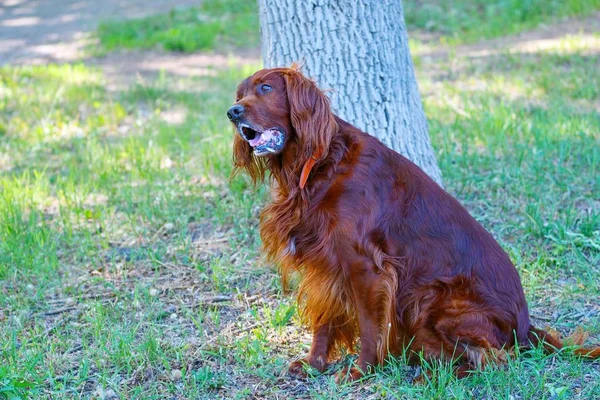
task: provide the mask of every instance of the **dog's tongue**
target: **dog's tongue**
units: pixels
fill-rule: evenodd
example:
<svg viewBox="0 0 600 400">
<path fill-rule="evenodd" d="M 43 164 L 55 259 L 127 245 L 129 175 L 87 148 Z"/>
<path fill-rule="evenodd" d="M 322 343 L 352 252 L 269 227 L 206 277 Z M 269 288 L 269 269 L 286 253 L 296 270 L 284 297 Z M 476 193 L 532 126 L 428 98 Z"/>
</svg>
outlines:
<svg viewBox="0 0 600 400">
<path fill-rule="evenodd" d="M 266 143 L 273 138 L 272 130 L 268 130 L 258 135 L 253 139 L 249 141 L 249 143 L 252 147 L 256 147 L 265 143 Z"/>
<path fill-rule="evenodd" d="M 252 147 L 257 147 L 261 141 L 262 138 L 262 134 L 258 135 L 255 138 L 250 140 L 249 143 Z"/>
</svg>

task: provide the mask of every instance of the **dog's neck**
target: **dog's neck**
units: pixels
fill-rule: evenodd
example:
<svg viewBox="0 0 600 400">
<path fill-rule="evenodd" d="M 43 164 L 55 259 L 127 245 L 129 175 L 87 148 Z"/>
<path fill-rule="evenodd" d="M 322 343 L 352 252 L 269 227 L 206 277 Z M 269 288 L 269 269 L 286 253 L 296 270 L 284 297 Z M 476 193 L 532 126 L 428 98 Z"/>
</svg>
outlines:
<svg viewBox="0 0 600 400">
<path fill-rule="evenodd" d="M 305 189 L 311 176 L 319 167 L 322 161 L 328 157 L 322 158 L 322 152 L 318 151 L 313 154 L 303 162 L 298 160 L 298 156 L 296 152 L 290 151 L 272 159 L 269 164 L 271 175 L 276 183 L 276 186 L 281 195 L 286 198 L 290 196 L 294 197 L 298 194 L 302 193 L 306 193 Z M 294 164 L 293 168 L 286 167 Z"/>
<path fill-rule="evenodd" d="M 301 172 L 299 184 L 299 189 L 302 190 L 305 186 L 311 171 L 314 166 L 319 160 L 321 156 L 322 152 L 318 151 L 310 157 L 304 164 Z"/>
<path fill-rule="evenodd" d="M 316 171 L 338 164 L 348 152 L 348 144 L 354 142 L 361 131 L 339 117 L 335 116 L 337 124 L 336 131 L 332 138 L 328 150 L 327 155 L 323 157 L 322 152 L 316 151 L 308 158 L 304 160 L 300 159 L 302 153 L 300 147 L 295 143 L 293 148 L 271 159 L 268 166 L 280 192 L 283 197 L 294 196 L 299 193 L 307 193 L 306 189 L 310 183 L 312 175 L 314 177 Z M 285 168 L 293 164 L 294 168 Z"/>
</svg>

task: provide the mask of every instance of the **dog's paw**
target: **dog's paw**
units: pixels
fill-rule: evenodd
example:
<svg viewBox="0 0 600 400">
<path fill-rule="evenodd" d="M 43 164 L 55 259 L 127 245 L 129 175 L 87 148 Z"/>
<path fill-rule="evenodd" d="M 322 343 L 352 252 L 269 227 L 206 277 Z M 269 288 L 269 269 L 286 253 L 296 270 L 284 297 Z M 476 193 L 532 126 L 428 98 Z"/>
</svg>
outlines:
<svg viewBox="0 0 600 400">
<path fill-rule="evenodd" d="M 317 371 L 321 373 L 325 372 L 329 367 L 329 365 L 325 359 L 321 357 L 313 358 L 313 362 L 311 363 L 308 358 L 304 358 L 291 363 L 288 369 L 288 374 L 296 378 L 303 379 L 315 374 Z"/>
<path fill-rule="evenodd" d="M 302 379 L 306 379 L 308 376 L 307 370 L 311 367 L 310 366 L 305 358 L 291 363 L 288 369 L 288 374 L 295 378 Z"/>
<path fill-rule="evenodd" d="M 364 372 L 359 369 L 355 367 L 345 367 L 337 374 L 334 381 L 338 384 L 348 383 L 353 382 L 362 378 L 365 376 Z"/>
</svg>

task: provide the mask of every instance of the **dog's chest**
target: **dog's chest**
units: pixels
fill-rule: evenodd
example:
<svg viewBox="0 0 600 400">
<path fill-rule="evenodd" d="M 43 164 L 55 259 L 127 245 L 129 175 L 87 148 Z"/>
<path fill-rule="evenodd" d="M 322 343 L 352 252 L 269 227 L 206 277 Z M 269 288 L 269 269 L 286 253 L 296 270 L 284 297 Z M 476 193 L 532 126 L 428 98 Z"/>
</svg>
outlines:
<svg viewBox="0 0 600 400">
<path fill-rule="evenodd" d="M 288 227 L 286 232 L 277 238 L 277 246 L 279 255 L 295 263 L 302 263 L 307 257 L 311 258 L 319 253 L 323 243 L 326 239 L 323 234 L 323 232 L 313 228 L 304 222 L 300 222 Z"/>
<path fill-rule="evenodd" d="M 287 245 L 284 249 L 284 253 L 289 256 L 294 257 L 295 257 L 297 253 L 296 244 L 296 238 L 292 235 L 290 235 L 287 241 Z"/>
<path fill-rule="evenodd" d="M 261 235 L 265 249 L 277 258 L 284 258 L 291 262 L 299 264 L 322 257 L 325 249 L 330 248 L 327 244 L 331 241 L 333 226 L 330 213 L 324 212 L 319 205 L 312 203 L 310 207 L 300 204 L 302 200 L 279 197 L 275 195 L 272 203 L 264 209 L 261 224 Z"/>
</svg>

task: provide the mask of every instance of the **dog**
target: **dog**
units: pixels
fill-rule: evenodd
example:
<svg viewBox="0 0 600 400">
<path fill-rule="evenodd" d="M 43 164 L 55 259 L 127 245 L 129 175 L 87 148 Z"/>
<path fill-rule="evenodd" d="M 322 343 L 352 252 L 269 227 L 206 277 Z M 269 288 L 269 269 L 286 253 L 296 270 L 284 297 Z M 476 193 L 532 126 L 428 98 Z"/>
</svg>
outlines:
<svg viewBox="0 0 600 400">
<path fill-rule="evenodd" d="M 295 377 L 306 377 L 305 364 L 324 372 L 343 346 L 353 352 L 360 337 L 360 350 L 357 365 L 343 369 L 339 376 L 351 380 L 359 379 L 375 365 L 383 365 L 388 355 L 398 355 L 407 350 L 428 360 L 453 359 L 458 377 L 483 367 L 498 350 L 541 344 L 552 352 L 564 346 L 560 340 L 532 326 L 524 293 L 517 270 L 499 244 L 468 212 L 462 205 L 409 160 L 335 115 L 325 94 L 294 65 L 290 68 L 263 69 L 243 81 L 238 87 L 236 103 L 226 112 L 236 131 L 233 143 L 234 174 L 245 170 L 257 185 L 270 173 L 272 199 L 260 215 L 260 233 L 267 258 L 278 265 L 285 288 L 291 273 L 300 275 L 298 298 L 301 315 L 313 334 L 311 349 L 306 357 L 291 364 L 288 372 Z M 574 353 L 591 358 L 600 358 L 600 348 L 577 348 Z"/>
</svg>

